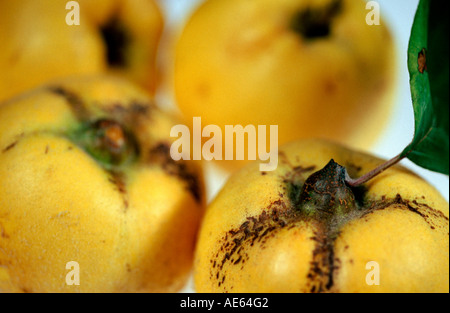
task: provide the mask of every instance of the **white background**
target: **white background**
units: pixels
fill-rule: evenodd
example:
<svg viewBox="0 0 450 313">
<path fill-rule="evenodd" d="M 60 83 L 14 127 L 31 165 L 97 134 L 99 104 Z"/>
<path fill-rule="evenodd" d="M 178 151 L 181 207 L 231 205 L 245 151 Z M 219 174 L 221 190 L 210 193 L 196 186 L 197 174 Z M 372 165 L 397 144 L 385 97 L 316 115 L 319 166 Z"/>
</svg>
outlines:
<svg viewBox="0 0 450 313">
<path fill-rule="evenodd" d="M 370 150 L 373 154 L 386 159 L 390 159 L 402 151 L 412 141 L 414 129 L 414 119 L 409 86 L 409 76 L 407 68 L 407 50 L 411 27 L 416 9 L 418 4 L 418 0 L 378 0 L 381 11 L 381 17 L 390 29 L 398 46 L 398 92 L 395 111 L 391 118 L 390 123 L 384 134 Z M 167 31 L 178 31 L 196 6 L 202 0 L 159 0 L 160 5 L 166 16 Z M 449 202 L 449 180 L 448 176 L 432 172 L 424 169 L 407 160 L 402 160 L 401 164 L 411 169 L 425 179 L 439 190 Z M 209 164 L 207 169 L 208 199 L 212 199 L 228 177 Z M 173 106 L 173 96 L 163 89 L 161 93 L 157 95 L 157 100 Z M 192 281 L 188 282 L 183 292 L 193 292 Z"/>
</svg>

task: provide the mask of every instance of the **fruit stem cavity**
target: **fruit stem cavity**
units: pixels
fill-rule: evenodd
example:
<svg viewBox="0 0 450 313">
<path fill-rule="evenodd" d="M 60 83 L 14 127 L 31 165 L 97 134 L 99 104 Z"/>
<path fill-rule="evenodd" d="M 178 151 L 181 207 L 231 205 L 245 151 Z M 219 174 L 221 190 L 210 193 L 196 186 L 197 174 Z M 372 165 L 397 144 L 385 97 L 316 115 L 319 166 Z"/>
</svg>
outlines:
<svg viewBox="0 0 450 313">
<path fill-rule="evenodd" d="M 108 119 L 102 119 L 88 123 L 79 129 L 74 135 L 72 139 L 87 151 L 93 158 L 104 166 L 107 170 L 116 169 L 134 159 L 138 153 L 136 141 L 132 135 L 125 130 L 121 124 L 114 120 Z"/>
<path fill-rule="evenodd" d="M 107 61 L 110 66 L 124 67 L 126 64 L 126 48 L 130 41 L 129 36 L 125 29 L 117 18 L 113 18 L 106 24 L 101 28 L 101 34 L 106 46 Z"/>
<path fill-rule="evenodd" d="M 342 0 L 334 0 L 325 7 L 323 8 L 313 8 L 309 7 L 300 11 L 296 13 L 292 19 L 291 24 L 291 29 L 306 39 L 314 39 L 326 37 L 330 34 L 331 30 L 331 24 L 333 19 L 341 12 L 342 6 Z"/>
</svg>

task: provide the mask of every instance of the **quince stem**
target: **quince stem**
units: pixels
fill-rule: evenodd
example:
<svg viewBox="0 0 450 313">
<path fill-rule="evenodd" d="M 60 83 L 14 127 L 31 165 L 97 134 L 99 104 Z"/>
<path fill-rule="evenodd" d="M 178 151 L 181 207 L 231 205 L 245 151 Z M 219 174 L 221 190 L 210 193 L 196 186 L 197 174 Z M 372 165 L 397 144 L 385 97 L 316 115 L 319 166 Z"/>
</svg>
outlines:
<svg viewBox="0 0 450 313">
<path fill-rule="evenodd" d="M 356 187 L 361 185 L 367 182 L 388 168 L 394 165 L 400 161 L 406 156 L 402 153 L 383 163 L 367 173 L 360 177 L 355 179 L 351 178 L 347 172 L 347 170 L 345 174 L 345 180 L 346 184 L 352 187 Z"/>
</svg>

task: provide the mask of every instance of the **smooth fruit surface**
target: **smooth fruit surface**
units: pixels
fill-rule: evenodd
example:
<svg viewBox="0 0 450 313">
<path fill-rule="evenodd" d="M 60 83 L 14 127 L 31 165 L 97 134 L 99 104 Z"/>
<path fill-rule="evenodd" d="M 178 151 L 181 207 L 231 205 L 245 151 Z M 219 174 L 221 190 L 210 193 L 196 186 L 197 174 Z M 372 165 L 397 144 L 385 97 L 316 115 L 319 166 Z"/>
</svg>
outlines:
<svg viewBox="0 0 450 313">
<path fill-rule="evenodd" d="M 70 1 L 61 0 L 25 1 L 3 0 L 0 3 L 0 38 L 2 45 L 0 52 L 0 101 L 52 80 L 70 75 L 112 73 L 125 77 L 144 87 L 150 92 L 154 92 L 157 72 L 155 61 L 157 49 L 163 26 L 163 18 L 159 8 L 153 0 L 144 1 L 140 0 L 76 1 L 79 5 L 79 25 L 67 25 L 66 16 L 71 17 L 73 7 L 65 8 Z"/>
<path fill-rule="evenodd" d="M 95 76 L 66 80 L 34 90 L 0 105 L 0 291 L 11 292 L 153 292 L 176 291 L 183 287 L 191 270 L 196 233 L 204 208 L 204 194 L 201 168 L 196 163 L 174 162 L 170 156 L 170 128 L 178 122 L 174 116 L 157 108 L 147 93 L 126 81 L 115 78 Z M 79 285 L 67 284 L 73 278 L 69 261 L 79 264 Z"/>
<path fill-rule="evenodd" d="M 394 44 L 390 33 L 382 19 L 380 25 L 367 25 L 366 20 L 366 1 L 304 0 L 207 0 L 191 16 L 181 33 L 176 46 L 174 69 L 174 88 L 177 104 L 190 121 L 193 116 L 201 116 L 203 125 L 212 124 L 219 125 L 224 133 L 224 125 L 279 125 L 279 144 L 305 137 L 323 137 L 359 148 L 368 149 L 380 135 L 390 115 L 396 70 Z"/>
<path fill-rule="evenodd" d="M 331 159 L 346 168 L 351 177 L 358 177 L 381 164 L 382 160 L 331 142 L 310 139 L 297 141 L 281 147 L 278 168 L 272 172 L 261 172 L 256 161 L 232 175 L 213 202 L 208 206 L 199 236 L 194 267 L 195 288 L 199 292 L 449 292 L 449 205 L 439 192 L 422 179 L 401 166 L 392 167 L 360 187 L 351 190 L 338 180 L 328 179 L 306 184 L 320 169 L 329 167 Z M 322 194 L 314 200 L 314 191 Z"/>
</svg>

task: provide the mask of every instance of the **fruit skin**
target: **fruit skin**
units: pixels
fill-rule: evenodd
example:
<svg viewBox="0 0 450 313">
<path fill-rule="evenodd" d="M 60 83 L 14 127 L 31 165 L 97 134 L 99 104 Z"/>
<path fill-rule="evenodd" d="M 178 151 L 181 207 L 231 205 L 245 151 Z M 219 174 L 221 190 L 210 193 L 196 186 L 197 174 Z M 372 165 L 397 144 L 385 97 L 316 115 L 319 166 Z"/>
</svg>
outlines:
<svg viewBox="0 0 450 313">
<path fill-rule="evenodd" d="M 0 38 L 2 45 L 0 52 L 0 70 L 2 74 L 0 81 L 0 101 L 52 80 L 71 75 L 113 73 L 127 78 L 139 84 L 153 93 L 156 85 L 157 69 L 155 60 L 164 22 L 160 9 L 153 0 L 120 0 L 102 1 L 79 0 L 80 25 L 66 25 L 66 15 L 71 11 L 66 9 L 66 0 L 23 1 L 3 0 L 0 4 Z M 127 46 L 123 51 L 125 64 L 110 64 L 108 60 L 108 47 L 102 35 L 102 29 L 116 19 L 127 33 L 129 38 Z"/>
<path fill-rule="evenodd" d="M 273 172 L 260 172 L 258 162 L 251 163 L 232 175 L 218 195 L 208 207 L 200 230 L 194 265 L 195 289 L 199 292 L 449 292 L 449 207 L 447 202 L 433 187 L 410 171 L 400 166 L 392 167 L 371 180 L 355 193 L 359 203 L 365 203 L 355 216 L 338 227 L 323 228 L 316 218 L 308 218 L 295 210 L 292 203 L 308 176 L 322 168 L 333 158 L 339 164 L 346 167 L 351 177 L 357 177 L 372 169 L 383 161 L 370 155 L 352 150 L 341 145 L 326 141 L 309 139 L 294 142 L 280 148 L 280 160 L 277 170 Z M 376 261 L 379 265 L 380 285 L 366 285 L 366 277 L 372 268 L 366 269 L 366 263 Z"/>
<path fill-rule="evenodd" d="M 197 162 L 173 162 L 168 153 L 172 139 L 169 135 L 171 127 L 178 122 L 173 115 L 157 108 L 147 93 L 124 80 L 105 76 L 95 76 L 63 80 L 53 85 L 45 86 L 12 99 L 0 105 L 0 292 L 173 292 L 183 287 L 191 270 L 196 233 L 205 206 L 202 171 Z M 105 168 L 72 139 L 82 124 L 106 118 L 120 122 L 135 137 L 139 151 L 136 157 L 118 167 Z M 71 271 L 65 267 L 69 261 L 78 261 L 80 272 L 80 285 L 66 285 L 66 275 Z"/>
<path fill-rule="evenodd" d="M 191 122 L 193 116 L 201 116 L 203 125 L 212 124 L 220 126 L 224 134 L 224 125 L 279 125 L 279 144 L 306 137 L 321 137 L 344 143 L 351 143 L 355 148 L 368 149 L 380 135 L 390 116 L 395 85 L 395 52 L 393 40 L 383 21 L 377 26 L 370 26 L 365 23 L 366 11 L 364 1 L 336 1 L 342 4 L 340 11 L 332 21 L 330 37 L 308 39 L 293 30 L 291 24 L 294 16 L 309 6 L 313 8 L 327 7 L 334 1 L 274 0 L 207 0 L 195 11 L 182 30 L 176 46 L 173 76 L 175 97 L 179 107 Z M 218 163 L 232 168 L 241 167 L 241 162 L 228 163 L 223 161 Z"/>
</svg>

